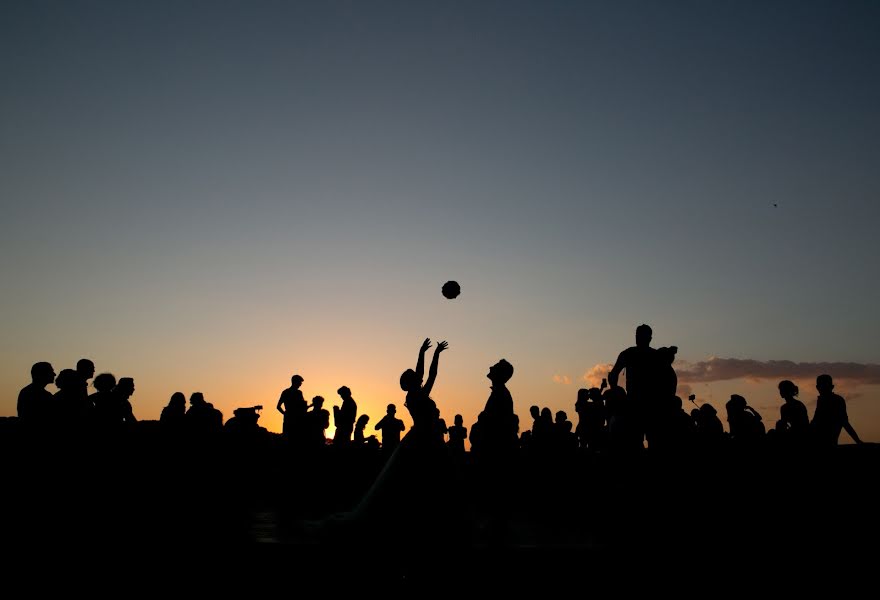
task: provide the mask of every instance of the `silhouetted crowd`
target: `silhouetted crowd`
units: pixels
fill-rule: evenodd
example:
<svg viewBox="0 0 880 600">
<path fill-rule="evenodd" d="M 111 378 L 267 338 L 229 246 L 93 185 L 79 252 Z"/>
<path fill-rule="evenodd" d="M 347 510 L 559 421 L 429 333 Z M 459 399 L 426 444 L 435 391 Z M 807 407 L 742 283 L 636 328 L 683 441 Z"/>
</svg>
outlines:
<svg viewBox="0 0 880 600">
<path fill-rule="evenodd" d="M 858 443 L 862 443 L 847 416 L 845 399 L 835 393 L 831 375 L 821 373 L 816 380 L 818 396 L 812 420 L 792 381 L 779 381 L 778 390 L 783 401 L 776 424 L 768 430 L 761 415 L 741 395 L 733 394 L 725 405 L 727 431 L 712 404 L 697 405 L 694 395 L 689 397 L 695 408 L 686 411 L 682 398 L 677 395 L 677 378 L 673 364 L 678 347 L 651 348 L 652 328 L 643 324 L 636 329 L 636 345 L 623 350 L 600 388 L 579 389 L 573 407 L 578 424 L 570 422 L 567 412 L 530 405 L 531 426 L 523 432 L 506 384 L 513 374 L 513 366 L 503 359 L 489 370 L 492 389 L 484 409 L 468 432 L 461 414 L 455 415 L 450 428 L 422 382 L 423 374 L 409 369 L 400 379 L 415 427 L 426 431 L 455 455 L 465 455 L 465 439 L 474 455 L 521 450 L 538 454 L 582 451 L 591 453 L 630 452 L 646 448 L 657 451 L 730 447 L 836 445 L 843 429 Z M 135 390 L 134 379 L 106 373 L 96 375 L 93 361 L 82 358 L 73 369 L 63 369 L 57 376 L 50 362 L 37 362 L 31 369 L 31 382 L 20 391 L 17 405 L 19 426 L 23 432 L 123 432 L 137 424 L 131 401 Z M 387 455 L 396 449 L 406 428 L 394 403 L 388 404 L 386 413 L 372 428 L 382 437 L 365 432 L 371 417 L 357 413 L 358 407 L 348 386 L 337 389 L 341 402 L 331 408 L 336 431 L 332 439 L 325 437 L 331 418 L 322 396 L 314 396 L 308 404 L 300 390 L 305 378 L 298 374 L 291 377 L 291 386 L 281 392 L 276 408 L 283 416 L 282 438 L 293 448 L 316 449 L 328 446 L 380 449 Z M 188 406 L 184 393 L 175 391 L 158 419 L 163 431 L 179 435 L 202 435 L 226 431 L 241 434 L 269 433 L 258 424 L 260 406 L 236 408 L 229 421 L 199 392 L 191 393 Z M 420 370 L 430 343 L 427 339 L 419 354 Z M 626 374 L 626 387 L 618 385 L 620 374 Z M 53 382 L 58 389 L 54 395 L 45 388 Z M 87 391 L 93 377 L 94 394 Z M 436 361 L 429 382 L 436 376 Z"/>
</svg>

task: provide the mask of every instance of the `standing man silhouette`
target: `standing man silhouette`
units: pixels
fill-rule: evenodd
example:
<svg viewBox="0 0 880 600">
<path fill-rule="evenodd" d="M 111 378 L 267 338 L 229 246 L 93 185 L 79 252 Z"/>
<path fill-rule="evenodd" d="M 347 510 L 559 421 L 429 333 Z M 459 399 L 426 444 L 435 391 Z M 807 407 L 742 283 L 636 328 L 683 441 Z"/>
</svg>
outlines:
<svg viewBox="0 0 880 600">
<path fill-rule="evenodd" d="M 291 377 L 291 386 L 281 392 L 276 408 L 283 416 L 282 433 L 290 440 L 302 441 L 304 434 L 304 425 L 308 406 L 300 389 L 304 379 L 300 375 L 296 374 Z"/>
<path fill-rule="evenodd" d="M 611 389 L 617 388 L 620 374 L 625 370 L 627 399 L 631 404 L 636 421 L 635 425 L 640 431 L 642 436 L 650 437 L 653 426 L 653 414 L 652 397 L 655 393 L 658 365 L 658 357 L 657 350 L 650 347 L 652 336 L 652 328 L 646 324 L 640 324 L 636 330 L 636 345 L 623 350 L 619 355 L 607 378 L 609 385 Z"/>
</svg>

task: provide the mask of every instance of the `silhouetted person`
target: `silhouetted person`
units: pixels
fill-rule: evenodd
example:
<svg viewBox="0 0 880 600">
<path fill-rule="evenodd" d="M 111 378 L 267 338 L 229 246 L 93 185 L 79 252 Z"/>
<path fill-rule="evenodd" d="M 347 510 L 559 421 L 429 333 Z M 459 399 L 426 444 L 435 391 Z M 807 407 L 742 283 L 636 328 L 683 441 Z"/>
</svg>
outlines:
<svg viewBox="0 0 880 600">
<path fill-rule="evenodd" d="M 784 432 L 792 440 L 802 440 L 809 432 L 809 417 L 807 409 L 803 402 L 796 398 L 799 392 L 798 388 L 792 381 L 784 380 L 778 383 L 779 394 L 785 401 L 780 408 L 780 418 L 776 428 L 778 433 Z"/>
<path fill-rule="evenodd" d="M 436 378 L 440 353 L 446 349 L 449 345 L 444 341 L 439 342 L 434 353 L 427 380 L 423 385 L 424 371 L 424 355 L 431 345 L 430 339 L 426 337 L 420 349 L 415 370 L 409 369 L 403 372 L 400 378 L 400 388 L 407 393 L 404 405 L 408 410 L 413 421 L 413 426 L 410 434 L 419 442 L 430 440 L 436 430 L 436 404 L 430 396 Z"/>
<path fill-rule="evenodd" d="M 185 421 L 186 407 L 186 399 L 184 394 L 178 391 L 172 394 L 167 405 L 163 409 L 160 416 L 160 422 L 165 430 L 176 433 L 182 430 Z"/>
<path fill-rule="evenodd" d="M 468 432 L 467 428 L 463 426 L 463 418 L 461 414 L 456 414 L 454 418 L 454 424 L 448 430 L 449 435 L 448 446 L 451 452 L 456 456 L 461 456 L 465 454 L 465 441 L 467 438 Z"/>
<path fill-rule="evenodd" d="M 554 448 L 557 453 L 566 453 L 575 450 L 578 445 L 577 438 L 573 432 L 573 426 L 572 422 L 568 420 L 567 413 L 561 410 L 555 414 L 554 429 Z"/>
<path fill-rule="evenodd" d="M 353 436 L 353 442 L 355 446 L 361 448 L 365 447 L 372 448 L 378 448 L 379 444 L 377 438 L 373 435 L 365 436 L 365 429 L 369 421 L 369 416 L 366 414 L 362 414 L 357 418 L 354 429 Z"/>
<path fill-rule="evenodd" d="M 86 392 L 87 396 L 88 382 L 95 376 L 95 366 L 92 360 L 86 358 L 82 358 L 77 361 L 75 370 L 81 379 L 83 384 L 83 388 Z"/>
<path fill-rule="evenodd" d="M 134 379 L 130 377 L 123 377 L 118 380 L 114 392 L 117 396 L 118 417 L 121 423 L 130 426 L 137 422 L 133 412 L 133 408 L 130 399 L 135 391 Z"/>
<path fill-rule="evenodd" d="M 282 433 L 286 435 L 289 439 L 298 440 L 303 436 L 306 413 L 308 408 L 307 403 L 300 388 L 304 380 L 300 375 L 296 374 L 291 377 L 291 386 L 282 391 L 277 404 L 277 409 L 283 416 Z"/>
<path fill-rule="evenodd" d="M 53 419 L 64 432 L 80 431 L 86 424 L 90 417 L 90 404 L 84 390 L 85 383 L 79 374 L 74 369 L 63 369 L 56 378 L 55 383 L 58 390 L 54 396 Z"/>
<path fill-rule="evenodd" d="M 844 398 L 833 392 L 834 387 L 832 377 L 826 373 L 817 377 L 816 386 L 819 393 L 811 427 L 814 441 L 821 447 L 832 447 L 838 444 L 840 432 L 843 428 L 858 445 L 862 443 L 856 432 L 849 422 Z"/>
<path fill-rule="evenodd" d="M 440 409 L 435 407 L 435 430 L 437 435 L 441 442 L 446 443 L 446 437 L 448 433 L 448 427 L 445 420 L 441 416 Z"/>
<path fill-rule="evenodd" d="M 330 520 L 342 524 L 345 528 L 356 526 L 382 530 L 383 537 L 387 538 L 387 526 L 398 527 L 398 534 L 406 537 L 403 545 L 410 551 L 417 544 L 433 544 L 441 538 L 446 525 L 457 516 L 450 503 L 445 461 L 449 458 L 445 445 L 436 435 L 436 405 L 430 394 L 436 380 L 440 353 L 449 346 L 444 340 L 437 344 L 426 381 L 422 384 L 424 373 L 424 354 L 431 345 L 430 339 L 426 338 L 420 348 L 416 369 L 407 369 L 400 377 L 400 388 L 407 393 L 405 404 L 415 423 L 385 463 L 383 469 L 354 511 Z"/>
<path fill-rule="evenodd" d="M 17 413 L 24 428 L 28 431 L 36 431 L 46 426 L 51 419 L 54 401 L 52 393 L 45 389 L 47 385 L 55 382 L 56 374 L 50 362 L 37 362 L 31 366 L 31 383 L 20 390 L 17 402 Z"/>
<path fill-rule="evenodd" d="M 194 392 L 190 397 L 190 406 L 187 410 L 185 417 L 187 430 L 196 435 L 205 435 L 214 434 L 220 432 L 223 426 L 222 417 L 222 413 L 205 400 L 204 395 L 200 392 Z"/>
<path fill-rule="evenodd" d="M 636 328 L 636 345 L 628 348 L 621 352 L 607 378 L 609 385 L 612 389 L 618 387 L 618 382 L 621 372 L 625 372 L 627 398 L 634 412 L 633 416 L 644 434 L 651 426 L 650 420 L 653 409 L 651 405 L 656 389 L 657 372 L 659 363 L 656 349 L 650 347 L 652 332 L 650 326 L 643 324 Z"/>
<path fill-rule="evenodd" d="M 514 411 L 513 399 L 506 385 L 513 375 L 514 368 L 506 359 L 502 359 L 490 367 L 487 377 L 491 383 L 491 393 L 482 412 L 483 417 L 480 421 L 480 430 L 479 475 L 482 486 L 481 493 L 485 512 L 488 540 L 492 545 L 506 543 L 511 497 L 513 493 L 513 468 L 519 443 L 518 420 Z M 549 433 L 552 437 L 552 414 Z"/>
<path fill-rule="evenodd" d="M 401 434 L 405 429 L 404 421 L 396 417 L 396 405 L 392 403 L 387 405 L 386 414 L 374 427 L 375 430 L 381 431 L 382 447 L 386 453 L 392 452 L 400 442 Z"/>
<path fill-rule="evenodd" d="M 264 434 L 268 433 L 266 429 L 258 424 L 259 416 L 259 412 L 263 407 L 259 405 L 250 407 L 240 407 L 233 410 L 233 417 L 226 422 L 223 428 L 225 433 L 233 435 L 241 442 L 254 442 L 259 440 Z"/>
<path fill-rule="evenodd" d="M 594 451 L 598 451 L 603 448 L 605 440 L 605 409 L 600 388 L 583 388 L 578 391 L 575 406 L 575 410 L 579 417 L 578 423 L 575 430 L 580 447 Z"/>
<path fill-rule="evenodd" d="M 703 404 L 697 409 L 697 415 L 695 416 L 696 430 L 696 440 L 701 446 L 709 448 L 716 448 L 725 440 L 725 435 L 723 424 L 717 415 L 717 411 L 711 404 Z"/>
<path fill-rule="evenodd" d="M 351 441 L 357 412 L 357 406 L 352 396 L 351 391 L 347 386 L 342 386 L 336 391 L 342 400 L 341 406 L 334 406 L 333 409 L 335 427 L 334 444 L 340 446 L 347 444 Z"/>
<path fill-rule="evenodd" d="M 111 373 L 102 373 L 95 377 L 93 385 L 97 391 L 88 398 L 93 407 L 95 424 L 98 429 L 106 431 L 109 428 L 113 427 L 118 421 L 117 396 L 113 391 L 117 384 L 116 377 Z"/>
<path fill-rule="evenodd" d="M 325 400 L 321 395 L 313 397 L 311 407 L 307 414 L 306 423 L 306 446 L 311 449 L 318 449 L 323 448 L 326 444 L 326 430 L 330 425 L 330 415 L 329 410 L 322 408 Z"/>
<path fill-rule="evenodd" d="M 728 426 L 731 439 L 736 442 L 750 444 L 760 441 L 766 432 L 760 414 L 747 404 L 745 398 L 737 394 L 732 394 L 726 405 Z"/>
</svg>

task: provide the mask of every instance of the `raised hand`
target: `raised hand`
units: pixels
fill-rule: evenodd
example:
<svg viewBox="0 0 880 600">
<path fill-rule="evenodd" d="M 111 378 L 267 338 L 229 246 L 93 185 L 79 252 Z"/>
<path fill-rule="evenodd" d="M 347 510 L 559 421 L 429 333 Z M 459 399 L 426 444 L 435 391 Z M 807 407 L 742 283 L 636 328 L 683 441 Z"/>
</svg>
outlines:
<svg viewBox="0 0 880 600">
<path fill-rule="evenodd" d="M 439 353 L 446 349 L 448 347 L 448 343 L 446 341 L 442 341 L 440 342 L 439 342 L 435 350 L 435 353 Z"/>
<path fill-rule="evenodd" d="M 422 352 L 426 352 L 431 346 L 431 342 L 430 338 L 425 338 L 420 350 Z"/>
</svg>

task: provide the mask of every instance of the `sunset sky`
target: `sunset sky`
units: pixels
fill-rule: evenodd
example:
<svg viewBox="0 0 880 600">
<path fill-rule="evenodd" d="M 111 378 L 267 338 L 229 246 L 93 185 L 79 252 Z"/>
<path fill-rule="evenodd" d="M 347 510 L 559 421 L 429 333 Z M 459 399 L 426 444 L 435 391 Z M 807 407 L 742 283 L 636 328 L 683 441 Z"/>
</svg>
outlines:
<svg viewBox="0 0 880 600">
<path fill-rule="evenodd" d="M 654 327 L 654 347 L 678 345 L 679 394 L 722 407 L 732 392 L 743 394 L 771 428 L 779 414 L 778 380 L 794 379 L 812 416 L 817 374 L 831 373 L 862 439 L 880 443 L 880 109 L 880 3 L 864 1 L 608 2 L 56 1 L 5 1 L 0 8 L 0 282 L 0 415 L 16 415 L 16 397 L 35 361 L 50 361 L 57 372 L 88 356 L 101 371 L 135 378 L 134 412 L 140 419 L 156 419 L 173 392 L 201 392 L 229 418 L 235 406 L 264 405 L 260 424 L 280 432 L 277 396 L 298 372 L 306 399 L 322 394 L 329 409 L 345 384 L 373 427 L 392 401 L 409 427 L 398 375 L 414 365 L 422 339 L 448 340 L 433 395 L 448 423 L 459 412 L 469 428 L 489 397 L 488 367 L 503 357 L 515 366 L 510 388 L 525 430 L 532 403 L 573 413 L 577 388 L 596 385 L 642 322 Z M 458 299 L 445 300 L 440 289 L 448 279 L 462 284 Z"/>
</svg>

